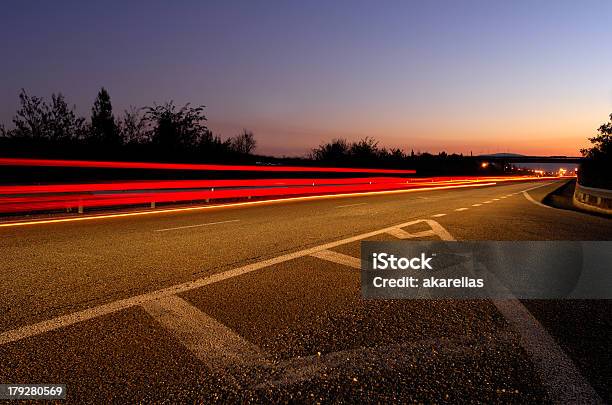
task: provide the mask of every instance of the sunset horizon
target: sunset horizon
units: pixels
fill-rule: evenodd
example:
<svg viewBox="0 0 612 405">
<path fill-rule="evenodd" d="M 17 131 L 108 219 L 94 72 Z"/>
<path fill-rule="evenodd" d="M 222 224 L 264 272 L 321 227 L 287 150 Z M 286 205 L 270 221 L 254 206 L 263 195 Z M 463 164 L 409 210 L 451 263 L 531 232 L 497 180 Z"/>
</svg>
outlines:
<svg viewBox="0 0 612 405">
<path fill-rule="evenodd" d="M 375 138 L 383 147 L 434 153 L 480 154 L 505 153 L 578 156 L 612 109 L 612 58 L 607 51 L 612 35 L 612 29 L 599 22 L 600 16 L 610 14 L 611 5 L 599 2 L 588 8 L 572 3 L 520 2 L 512 6 L 478 2 L 460 5 L 449 3 L 396 3 L 393 10 L 361 2 L 299 6 L 282 2 L 258 6 L 245 3 L 240 7 L 186 1 L 169 8 L 152 1 L 145 7 L 115 3 L 92 6 L 78 3 L 46 4 L 33 8 L 22 2 L 5 8 L 1 26 L 5 73 L 0 79 L 0 123 L 10 130 L 22 87 L 28 94 L 49 99 L 53 93 L 62 93 L 80 116 L 88 117 L 96 94 L 102 86 L 109 91 L 116 118 L 132 106 L 139 108 L 173 100 L 176 105 L 204 105 L 209 128 L 220 137 L 232 137 L 246 127 L 258 137 L 257 154 L 279 156 L 303 156 L 322 143 L 340 137 L 352 142 L 367 137 Z"/>
</svg>

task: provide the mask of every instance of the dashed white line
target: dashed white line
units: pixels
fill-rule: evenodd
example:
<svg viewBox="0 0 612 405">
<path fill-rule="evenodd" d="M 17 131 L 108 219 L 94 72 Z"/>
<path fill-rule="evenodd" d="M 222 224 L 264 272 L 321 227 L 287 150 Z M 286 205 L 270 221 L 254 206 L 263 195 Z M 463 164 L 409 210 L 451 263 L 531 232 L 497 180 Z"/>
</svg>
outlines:
<svg viewBox="0 0 612 405">
<path fill-rule="evenodd" d="M 498 198 L 494 198 L 493 201 L 498 201 L 501 199 Z"/>
<path fill-rule="evenodd" d="M 476 204 L 472 204 L 473 207 L 478 207 L 483 205 L 479 203 L 478 203 Z"/>
<path fill-rule="evenodd" d="M 368 204 L 366 203 L 355 203 L 357 204 L 352 204 L 336 206 L 335 208 L 343 208 L 359 206 Z"/>
<path fill-rule="evenodd" d="M 438 214 L 432 215 L 432 217 L 442 217 L 448 215 L 444 213 L 442 213 Z"/>
<path fill-rule="evenodd" d="M 483 204 L 488 204 L 494 202 L 492 201 L 488 200 L 490 201 L 484 201 Z"/>
<path fill-rule="evenodd" d="M 458 208 L 454 210 L 458 212 L 464 211 L 469 209 L 468 208 L 462 207 L 463 208 Z"/>
<path fill-rule="evenodd" d="M 161 229 L 154 230 L 157 232 L 162 232 L 174 230 L 185 229 L 190 228 L 207 226 L 221 224 L 237 222 L 241 221 L 239 220 L 226 220 L 228 221 L 223 221 L 215 222 L 200 224 L 192 225 L 177 227 Z"/>
<path fill-rule="evenodd" d="M 555 182 L 552 182 L 530 188 L 522 191 L 522 193 L 528 201 L 529 201 L 536 205 L 549 209 L 554 209 L 553 207 L 543 204 L 540 202 L 533 199 L 527 192 L 531 190 L 549 185 L 554 183 Z"/>
</svg>

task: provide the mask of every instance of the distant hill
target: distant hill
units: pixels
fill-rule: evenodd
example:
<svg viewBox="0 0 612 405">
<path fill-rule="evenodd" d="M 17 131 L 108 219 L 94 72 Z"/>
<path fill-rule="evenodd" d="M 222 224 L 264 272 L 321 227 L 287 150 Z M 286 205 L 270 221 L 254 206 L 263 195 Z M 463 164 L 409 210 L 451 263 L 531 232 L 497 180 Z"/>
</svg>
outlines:
<svg viewBox="0 0 612 405">
<path fill-rule="evenodd" d="M 525 157 L 526 155 L 511 153 L 494 153 L 492 154 L 487 154 L 477 155 L 480 157 Z"/>
</svg>

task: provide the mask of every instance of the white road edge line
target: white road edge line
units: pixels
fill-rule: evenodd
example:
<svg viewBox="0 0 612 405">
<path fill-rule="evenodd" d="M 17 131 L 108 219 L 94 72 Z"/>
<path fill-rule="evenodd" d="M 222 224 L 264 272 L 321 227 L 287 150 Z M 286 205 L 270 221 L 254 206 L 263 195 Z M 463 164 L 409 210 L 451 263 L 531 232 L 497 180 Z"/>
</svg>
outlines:
<svg viewBox="0 0 612 405">
<path fill-rule="evenodd" d="M 521 192 L 525 197 L 527 200 L 538 206 L 543 207 L 549 209 L 555 209 L 552 207 L 544 204 L 540 202 L 533 199 L 528 193 L 528 191 L 529 191 L 542 187 L 553 184 L 556 182 L 552 181 L 554 182 L 549 182 L 545 184 L 536 186 L 537 187 L 532 187 L 528 189 L 521 191 Z"/>
<path fill-rule="evenodd" d="M 56 223 L 83 221 L 92 220 L 158 214 L 181 212 L 200 211 L 212 209 L 231 208 L 264 204 L 277 204 L 298 201 L 302 201 L 326 199 L 335 199 L 351 197 L 368 197 L 376 195 L 388 195 L 418 192 L 425 192 L 441 190 L 485 187 L 499 184 L 493 181 L 486 183 L 469 184 L 448 186 L 436 186 L 426 188 L 391 190 L 348 193 L 324 195 L 289 197 L 270 200 L 264 200 L 244 202 L 239 202 L 201 206 L 165 209 L 121 213 L 50 219 L 42 219 L 38 220 L 0 223 L 0 228 L 7 227 L 23 226 Z"/>
<path fill-rule="evenodd" d="M 589 404 L 604 403 L 597 393 L 582 375 L 574 363 L 565 353 L 555 340 L 540 323 L 517 298 L 497 299 L 492 300 L 494 304 L 515 331 L 519 333 L 521 345 L 533 360 L 534 366 L 553 403 L 566 404 L 591 403 Z"/>
<path fill-rule="evenodd" d="M 226 220 L 228 221 L 223 221 L 215 222 L 200 224 L 184 226 L 169 228 L 160 229 L 156 229 L 155 232 L 163 232 L 167 231 L 185 229 L 190 228 L 207 226 L 221 224 L 231 223 L 235 222 L 239 222 L 241 220 Z"/>
</svg>

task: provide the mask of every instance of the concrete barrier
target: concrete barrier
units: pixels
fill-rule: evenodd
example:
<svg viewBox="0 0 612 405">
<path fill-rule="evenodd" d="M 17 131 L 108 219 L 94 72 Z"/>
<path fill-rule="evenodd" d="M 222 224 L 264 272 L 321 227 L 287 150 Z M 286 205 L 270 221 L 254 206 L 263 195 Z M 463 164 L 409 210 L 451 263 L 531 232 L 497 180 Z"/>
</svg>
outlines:
<svg viewBox="0 0 612 405">
<path fill-rule="evenodd" d="M 575 206 L 581 209 L 593 212 L 612 215 L 612 190 L 596 188 L 586 187 L 576 183 L 573 199 L 573 202 Z"/>
</svg>

